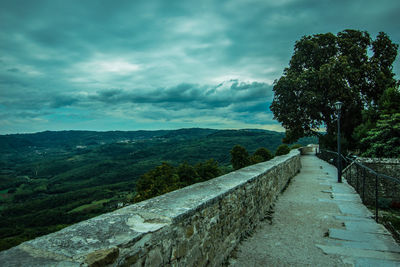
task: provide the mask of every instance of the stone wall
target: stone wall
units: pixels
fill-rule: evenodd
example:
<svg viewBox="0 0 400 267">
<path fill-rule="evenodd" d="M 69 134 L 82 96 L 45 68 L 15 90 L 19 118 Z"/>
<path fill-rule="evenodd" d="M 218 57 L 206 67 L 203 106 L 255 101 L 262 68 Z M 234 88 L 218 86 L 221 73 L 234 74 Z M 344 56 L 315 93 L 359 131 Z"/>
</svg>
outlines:
<svg viewBox="0 0 400 267">
<path fill-rule="evenodd" d="M 3 266 L 169 266 L 220 266 L 242 238 L 251 233 L 258 223 L 264 219 L 272 204 L 291 178 L 300 170 L 300 152 L 294 149 L 290 154 L 277 157 L 267 162 L 259 163 L 208 181 L 200 183 L 99 216 L 73 225 L 62 230 L 24 243 L 16 247 L 0 253 L 0 261 Z"/>
<path fill-rule="evenodd" d="M 400 159 L 392 158 L 368 158 L 360 157 L 356 159 L 362 164 L 374 170 L 379 173 L 380 173 L 400 179 Z"/>
</svg>

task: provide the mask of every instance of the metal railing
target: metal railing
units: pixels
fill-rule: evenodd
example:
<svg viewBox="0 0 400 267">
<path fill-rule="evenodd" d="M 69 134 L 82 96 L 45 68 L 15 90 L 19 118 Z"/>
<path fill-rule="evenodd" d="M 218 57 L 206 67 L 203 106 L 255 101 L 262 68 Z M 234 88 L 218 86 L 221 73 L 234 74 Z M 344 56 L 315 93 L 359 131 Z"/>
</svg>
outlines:
<svg viewBox="0 0 400 267">
<path fill-rule="evenodd" d="M 343 170 L 343 175 L 347 181 L 356 191 L 361 197 L 363 203 L 368 206 L 374 206 L 375 210 L 375 219 L 378 223 L 379 209 L 381 207 L 389 206 L 387 202 L 394 198 L 399 199 L 400 193 L 400 179 L 376 172 L 376 171 L 364 165 L 353 157 L 341 155 Z M 338 165 L 338 153 L 336 152 L 323 149 L 320 149 L 317 155 L 320 158 L 336 166 Z"/>
</svg>

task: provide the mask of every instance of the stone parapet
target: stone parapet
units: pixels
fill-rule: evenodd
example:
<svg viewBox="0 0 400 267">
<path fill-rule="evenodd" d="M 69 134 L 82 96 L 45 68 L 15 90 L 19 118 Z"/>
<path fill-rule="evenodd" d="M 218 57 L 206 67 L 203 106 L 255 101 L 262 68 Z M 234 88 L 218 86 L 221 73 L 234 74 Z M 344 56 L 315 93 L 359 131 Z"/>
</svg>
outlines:
<svg viewBox="0 0 400 267">
<path fill-rule="evenodd" d="M 57 232 L 28 241 L 18 246 L 0 253 L 0 262 L 2 266 L 207 266 L 220 266 L 226 259 L 241 239 L 251 233 L 258 223 L 265 218 L 273 203 L 290 179 L 298 173 L 301 167 L 299 150 L 292 150 L 290 154 L 277 157 L 269 161 L 250 166 L 211 180 L 193 185 L 138 203 L 117 210 L 70 226 Z"/>
</svg>

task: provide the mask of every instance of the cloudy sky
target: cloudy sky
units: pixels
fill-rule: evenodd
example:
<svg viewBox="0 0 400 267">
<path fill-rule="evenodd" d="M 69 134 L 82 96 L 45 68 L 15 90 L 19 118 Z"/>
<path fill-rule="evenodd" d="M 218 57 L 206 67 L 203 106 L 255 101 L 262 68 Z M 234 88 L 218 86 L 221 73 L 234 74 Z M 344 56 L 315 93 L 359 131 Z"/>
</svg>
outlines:
<svg viewBox="0 0 400 267">
<path fill-rule="evenodd" d="M 269 108 L 273 96 L 272 83 L 281 76 L 292 54 L 295 41 L 305 35 L 330 32 L 335 33 L 349 28 L 368 31 L 374 39 L 379 30 L 386 32 L 394 42 L 400 43 L 400 0 L 230 0 L 180 0 L 109 1 L 71 0 L 0 0 L 0 134 L 43 131 L 48 130 L 115 130 L 170 129 L 193 127 L 224 128 L 257 128 L 282 130 L 278 122 L 274 121 Z M 394 71 L 399 79 L 400 64 L 397 58 Z"/>
</svg>

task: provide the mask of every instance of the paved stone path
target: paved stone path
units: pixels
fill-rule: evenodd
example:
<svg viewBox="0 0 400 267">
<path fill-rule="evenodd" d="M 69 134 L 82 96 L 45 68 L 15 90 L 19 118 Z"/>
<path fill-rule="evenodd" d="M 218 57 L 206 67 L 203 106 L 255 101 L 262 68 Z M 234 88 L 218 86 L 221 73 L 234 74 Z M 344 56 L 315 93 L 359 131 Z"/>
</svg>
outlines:
<svg viewBox="0 0 400 267">
<path fill-rule="evenodd" d="M 337 183 L 337 171 L 335 167 L 319 159 L 314 155 L 306 155 L 301 157 L 302 165 L 301 172 L 294 178 L 288 188 L 279 198 L 275 204 L 272 222 L 264 221 L 253 235 L 241 243 L 229 261 L 230 266 L 386 266 L 400 266 L 400 247 L 385 228 L 373 220 L 371 212 L 362 204 L 359 196 L 345 181 L 341 184 Z"/>
</svg>

